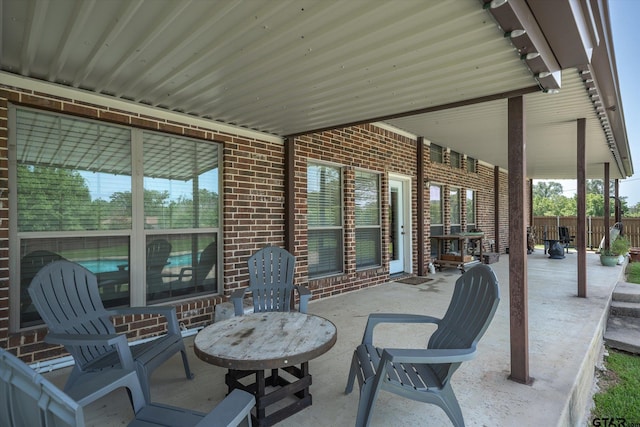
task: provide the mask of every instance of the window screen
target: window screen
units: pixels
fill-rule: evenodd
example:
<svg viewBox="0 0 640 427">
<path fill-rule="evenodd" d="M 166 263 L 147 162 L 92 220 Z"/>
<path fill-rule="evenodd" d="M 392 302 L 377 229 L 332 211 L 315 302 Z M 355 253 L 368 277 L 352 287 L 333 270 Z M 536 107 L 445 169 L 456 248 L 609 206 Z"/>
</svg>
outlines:
<svg viewBox="0 0 640 427">
<path fill-rule="evenodd" d="M 443 149 L 441 146 L 434 144 L 430 144 L 430 154 L 431 162 L 436 163 L 442 163 L 444 162 L 443 153 Z"/>
<path fill-rule="evenodd" d="M 138 304 L 151 301 L 170 299 L 218 290 L 216 269 L 219 237 L 219 198 L 218 194 L 219 144 L 151 132 L 35 110 L 15 108 L 10 113 L 12 133 L 10 177 L 15 181 L 16 192 L 10 196 L 10 209 L 17 211 L 17 231 L 11 234 L 11 281 L 20 284 L 20 298 L 10 301 L 19 313 L 19 328 L 42 323 L 26 291 L 32 278 L 43 265 L 59 259 L 65 259 L 81 264 L 96 275 L 101 296 L 106 307 L 129 305 L 134 294 Z M 154 272 L 148 268 L 153 264 L 148 244 L 159 239 L 169 242 L 169 252 Z M 131 283 L 132 273 L 145 270 L 146 283 Z"/>
<path fill-rule="evenodd" d="M 466 190 L 466 213 L 467 231 L 473 230 L 477 228 L 476 223 L 476 213 L 475 190 Z"/>
<path fill-rule="evenodd" d="M 355 211 L 356 233 L 356 268 L 363 268 L 381 265 L 381 238 L 380 215 L 380 197 L 379 174 L 361 171 L 356 171 L 355 176 Z"/>
<path fill-rule="evenodd" d="M 467 171 L 471 173 L 475 173 L 476 171 L 477 165 L 477 161 L 476 159 L 471 157 L 467 157 Z"/>
<path fill-rule="evenodd" d="M 462 158 L 461 154 L 457 152 L 452 150 L 450 153 L 450 163 L 452 168 L 461 168 L 462 164 Z"/>
<path fill-rule="evenodd" d="M 309 164 L 307 174 L 308 244 L 309 255 L 308 259 L 309 277 L 315 277 L 343 272 L 343 240 L 342 217 L 342 179 L 340 169 L 332 166 L 313 164 Z"/>
</svg>

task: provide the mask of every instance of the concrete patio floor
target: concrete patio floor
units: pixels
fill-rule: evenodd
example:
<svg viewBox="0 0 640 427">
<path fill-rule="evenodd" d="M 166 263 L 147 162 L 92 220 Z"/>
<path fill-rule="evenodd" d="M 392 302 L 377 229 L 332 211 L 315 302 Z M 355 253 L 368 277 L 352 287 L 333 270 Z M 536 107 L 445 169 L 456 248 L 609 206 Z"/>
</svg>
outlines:
<svg viewBox="0 0 640 427">
<path fill-rule="evenodd" d="M 622 274 L 622 267 L 602 267 L 596 254 L 587 254 L 588 298 L 577 298 L 576 254 L 574 250 L 562 260 L 551 260 L 539 248 L 528 257 L 530 374 L 534 380 L 530 386 L 508 380 L 510 371 L 508 257 L 502 254 L 498 263 L 491 264 L 500 282 L 502 299 L 494 320 L 479 345 L 479 357 L 463 364 L 453 377 L 453 385 L 468 426 L 583 426 L 586 422 L 593 389 L 594 365 L 602 358 L 603 336 L 612 291 Z M 338 328 L 338 342 L 329 352 L 311 361 L 313 405 L 277 425 L 282 426 L 352 426 L 355 422 L 358 398 L 358 385 L 349 396 L 344 393 L 352 352 L 361 339 L 368 314 L 374 312 L 403 312 L 441 316 L 448 306 L 453 283 L 460 275 L 456 269 L 440 271 L 425 284 L 413 285 L 391 282 L 375 287 L 311 303 L 308 311 L 331 320 Z M 180 357 L 176 356 L 155 372 L 152 378 L 152 400 L 207 412 L 225 396 L 224 369 L 201 362 L 193 352 L 193 336 L 186 339 L 191 366 L 196 376 L 192 381 L 185 380 Z M 383 391 L 378 395 L 371 426 L 443 426 L 452 425 L 439 407 L 407 400 Z M 87 407 L 84 414 L 88 425 L 103 426 L 125 426 L 133 415 L 124 391 L 116 391 L 110 396 Z M 417 328 L 408 326 L 376 328 L 376 339 L 388 347 L 423 346 L 427 339 Z M 71 368 L 65 368 L 45 375 L 61 387 Z"/>
</svg>

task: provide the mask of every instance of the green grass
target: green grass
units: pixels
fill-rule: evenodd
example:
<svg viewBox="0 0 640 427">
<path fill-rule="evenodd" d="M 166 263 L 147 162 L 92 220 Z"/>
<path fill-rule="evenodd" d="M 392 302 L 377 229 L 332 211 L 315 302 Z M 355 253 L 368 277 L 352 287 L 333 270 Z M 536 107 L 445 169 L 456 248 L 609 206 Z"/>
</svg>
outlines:
<svg viewBox="0 0 640 427">
<path fill-rule="evenodd" d="M 627 278 L 627 282 L 640 284 L 640 262 L 632 262 L 630 263 L 629 263 L 626 270 Z"/>
<path fill-rule="evenodd" d="M 592 412 L 592 425 L 596 426 L 604 418 L 624 419 L 628 425 L 632 423 L 640 423 L 640 357 L 610 349 L 609 354 L 605 359 L 606 370 L 600 375 L 599 384 L 601 391 L 594 395 L 595 407 Z"/>
<path fill-rule="evenodd" d="M 600 374 L 598 383 L 601 391 L 593 396 L 595 406 L 592 412 L 592 426 L 603 425 L 608 425 L 604 419 L 614 419 L 616 423 L 611 425 L 640 425 L 640 356 L 609 349 L 609 354 L 605 359 L 606 370 Z M 626 277 L 627 282 L 640 284 L 640 261 L 627 264 Z M 619 424 L 621 420 L 625 420 L 625 424 Z"/>
</svg>

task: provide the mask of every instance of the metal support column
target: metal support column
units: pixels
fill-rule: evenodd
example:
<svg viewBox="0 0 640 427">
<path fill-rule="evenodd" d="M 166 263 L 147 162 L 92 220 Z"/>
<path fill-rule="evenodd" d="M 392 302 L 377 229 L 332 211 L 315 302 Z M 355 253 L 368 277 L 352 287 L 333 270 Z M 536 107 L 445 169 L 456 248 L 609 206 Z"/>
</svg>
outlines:
<svg viewBox="0 0 640 427">
<path fill-rule="evenodd" d="M 527 272 L 526 233 L 526 156 L 524 98 L 520 96 L 508 99 L 508 159 L 509 181 L 508 189 L 509 203 L 509 291 L 510 313 L 511 367 L 510 380 L 529 385 L 532 381 L 529 375 L 528 322 L 528 295 Z"/>
<path fill-rule="evenodd" d="M 603 249 L 610 249 L 610 235 L 609 231 L 610 227 L 610 165 L 608 162 L 604 164 L 604 179 L 603 183 L 604 203 L 604 210 L 603 214 L 604 224 L 604 244 Z"/>
<path fill-rule="evenodd" d="M 425 226 L 425 182 L 424 157 L 425 153 L 423 137 L 418 137 L 417 142 L 417 149 L 416 153 L 417 161 L 417 174 L 418 176 L 416 186 L 417 208 L 417 241 L 418 271 L 418 276 L 425 276 L 425 235 L 426 231 Z"/>
<path fill-rule="evenodd" d="M 586 119 L 582 118 L 577 120 L 577 209 L 577 223 L 576 238 L 577 260 L 577 269 L 578 287 L 577 291 L 578 297 L 587 298 L 586 249 Z"/>
</svg>

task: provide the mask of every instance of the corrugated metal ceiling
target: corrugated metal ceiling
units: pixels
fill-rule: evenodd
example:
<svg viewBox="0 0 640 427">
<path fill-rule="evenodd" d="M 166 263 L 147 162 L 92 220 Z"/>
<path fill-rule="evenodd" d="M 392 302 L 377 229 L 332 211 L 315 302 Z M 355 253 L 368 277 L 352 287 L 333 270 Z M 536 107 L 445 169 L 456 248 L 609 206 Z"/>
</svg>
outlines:
<svg viewBox="0 0 640 427">
<path fill-rule="evenodd" d="M 2 0 L 2 70 L 282 136 L 416 110 L 535 86 L 534 78 L 478 0 L 435 1 L 333 0 L 276 0 L 272 1 L 76 0 Z M 527 96 L 529 167 L 530 177 L 560 178 L 575 175 L 575 131 L 568 131 L 572 118 L 589 117 L 589 174 L 601 176 L 601 162 L 615 162 L 597 134 L 602 133 L 576 72 L 567 71 L 562 93 L 552 98 L 541 93 Z M 506 102 L 497 102 L 390 121 L 406 130 L 491 163 L 506 168 Z"/>
</svg>

